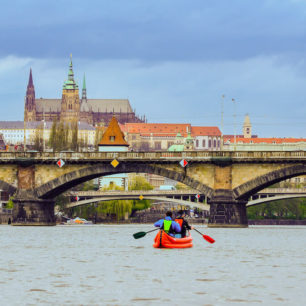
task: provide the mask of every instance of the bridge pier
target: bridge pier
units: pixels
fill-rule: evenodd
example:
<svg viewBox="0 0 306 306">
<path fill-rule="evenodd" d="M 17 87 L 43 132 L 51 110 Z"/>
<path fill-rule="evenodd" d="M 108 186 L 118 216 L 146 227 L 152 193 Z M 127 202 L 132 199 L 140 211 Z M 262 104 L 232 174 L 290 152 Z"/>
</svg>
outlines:
<svg viewBox="0 0 306 306">
<path fill-rule="evenodd" d="M 56 225 L 54 211 L 54 200 L 44 200 L 36 198 L 25 197 L 23 198 L 17 197 L 13 200 L 14 204 L 13 211 L 13 216 L 12 225 L 19 226 L 51 226 Z"/>
<path fill-rule="evenodd" d="M 210 214 L 208 223 L 208 227 L 223 228 L 243 228 L 248 227 L 248 221 L 247 217 L 246 208 L 247 201 L 238 201 L 233 199 L 231 195 L 223 191 L 224 195 L 220 194 L 210 199 L 208 203 L 210 204 Z"/>
</svg>

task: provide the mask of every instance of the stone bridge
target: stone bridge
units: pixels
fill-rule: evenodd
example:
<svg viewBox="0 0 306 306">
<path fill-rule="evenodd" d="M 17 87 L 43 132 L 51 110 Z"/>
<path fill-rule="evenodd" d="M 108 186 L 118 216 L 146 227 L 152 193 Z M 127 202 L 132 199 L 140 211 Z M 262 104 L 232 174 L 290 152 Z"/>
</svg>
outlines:
<svg viewBox="0 0 306 306">
<path fill-rule="evenodd" d="M 292 152 L 221 152 L 192 151 L 194 152 L 102 152 L 68 153 L 30 152 L 0 153 L 0 188 L 14 194 L 13 225 L 54 225 L 54 197 L 81 183 L 97 177 L 118 173 L 152 173 L 178 181 L 206 196 L 210 205 L 210 212 L 209 227 L 247 227 L 246 204 L 249 197 L 268 186 L 289 178 L 306 174 L 306 152 L 302 151 Z M 66 162 L 62 168 L 57 165 L 59 158 Z M 180 165 L 182 158 L 189 162 L 185 168 Z M 116 167 L 110 163 L 115 159 L 119 162 Z"/>
<path fill-rule="evenodd" d="M 72 201 L 65 206 L 69 208 L 90 204 L 103 201 L 116 200 L 122 200 L 141 199 L 148 199 L 174 203 L 204 210 L 209 210 L 209 205 L 206 204 L 207 198 L 199 193 L 197 190 L 187 189 L 181 190 L 150 190 L 116 191 L 71 191 L 63 194 Z M 302 198 L 306 197 L 306 188 L 268 188 L 260 191 L 249 198 L 246 206 L 248 207 L 278 200 L 297 198 Z M 74 199 L 79 196 L 79 201 Z"/>
</svg>

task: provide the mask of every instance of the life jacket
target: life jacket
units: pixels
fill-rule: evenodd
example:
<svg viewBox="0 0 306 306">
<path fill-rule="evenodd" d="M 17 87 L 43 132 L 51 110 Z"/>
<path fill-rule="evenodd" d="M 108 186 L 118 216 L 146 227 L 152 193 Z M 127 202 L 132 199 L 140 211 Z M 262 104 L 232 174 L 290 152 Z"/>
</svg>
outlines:
<svg viewBox="0 0 306 306">
<path fill-rule="evenodd" d="M 183 218 L 178 218 L 174 220 L 176 221 L 174 222 L 177 222 L 180 226 L 182 230 L 183 222 Z"/>
<path fill-rule="evenodd" d="M 163 224 L 161 228 L 167 233 L 172 232 L 171 226 L 172 222 L 172 220 L 165 220 L 164 219 Z"/>
</svg>

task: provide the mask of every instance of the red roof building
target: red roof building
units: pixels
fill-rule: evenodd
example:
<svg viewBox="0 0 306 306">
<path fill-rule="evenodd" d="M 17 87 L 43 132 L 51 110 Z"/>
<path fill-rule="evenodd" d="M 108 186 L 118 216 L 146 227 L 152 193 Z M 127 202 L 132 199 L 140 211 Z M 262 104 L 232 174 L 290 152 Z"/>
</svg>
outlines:
<svg viewBox="0 0 306 306">
<path fill-rule="evenodd" d="M 121 126 L 122 131 L 126 134 L 126 138 L 132 149 L 136 151 L 161 150 L 166 150 L 175 143 L 176 135 L 180 134 L 183 138 L 187 138 L 189 132 L 194 140 L 194 146 L 195 150 L 218 150 L 220 147 L 221 133 L 218 127 L 194 127 L 187 123 L 185 124 L 161 123 L 127 123 Z M 202 141 L 205 137 L 205 142 Z M 204 142 L 205 146 L 202 146 Z"/>
</svg>

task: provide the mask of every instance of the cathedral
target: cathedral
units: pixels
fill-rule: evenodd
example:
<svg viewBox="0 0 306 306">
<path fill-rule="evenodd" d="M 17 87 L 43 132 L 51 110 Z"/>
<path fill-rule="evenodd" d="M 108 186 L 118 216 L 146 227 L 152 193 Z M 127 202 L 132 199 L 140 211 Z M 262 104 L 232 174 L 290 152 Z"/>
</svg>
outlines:
<svg viewBox="0 0 306 306">
<path fill-rule="evenodd" d="M 81 99 L 79 95 L 79 88 L 74 78 L 73 66 L 71 57 L 69 66 L 68 79 L 63 83 L 62 95 L 62 99 L 48 99 L 44 98 L 36 99 L 34 85 L 32 75 L 32 70 L 30 69 L 29 79 L 25 99 L 24 121 L 51 121 L 56 120 L 69 121 L 76 120 L 93 125 L 101 124 L 108 125 L 113 116 L 115 116 L 120 124 L 131 123 L 140 123 L 146 121 L 145 116 L 139 118 L 132 109 L 128 99 L 87 99 L 86 84 L 84 74 Z"/>
</svg>

